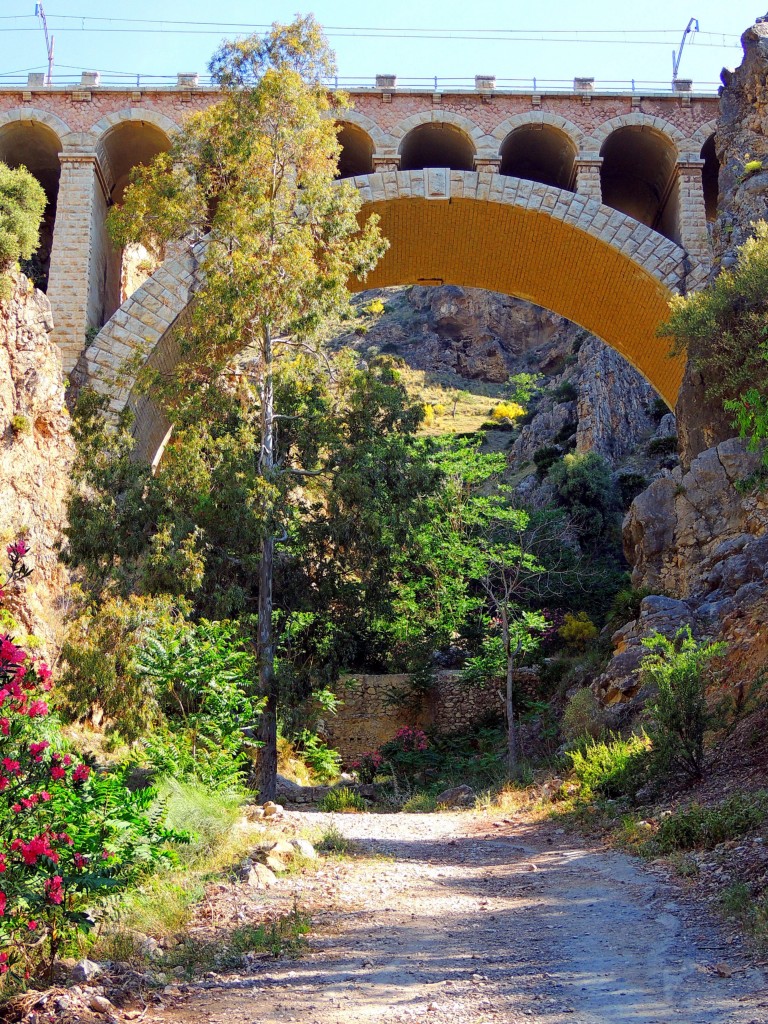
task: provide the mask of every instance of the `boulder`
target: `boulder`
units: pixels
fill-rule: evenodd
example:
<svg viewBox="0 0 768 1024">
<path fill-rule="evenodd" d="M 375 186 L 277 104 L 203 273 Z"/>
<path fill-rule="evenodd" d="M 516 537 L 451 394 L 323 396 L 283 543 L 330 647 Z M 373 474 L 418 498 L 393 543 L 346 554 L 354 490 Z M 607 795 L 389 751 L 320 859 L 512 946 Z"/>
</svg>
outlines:
<svg viewBox="0 0 768 1024">
<path fill-rule="evenodd" d="M 259 890 L 265 889 L 270 887 L 276 883 L 277 879 L 275 873 L 265 864 L 259 863 L 255 863 L 249 868 L 246 883 L 249 887 Z"/>
<path fill-rule="evenodd" d="M 455 807 L 465 807 L 472 806 L 476 799 L 476 794 L 474 790 L 465 783 L 456 787 L 450 788 L 444 791 L 436 797 L 436 802 L 438 806 Z"/>
</svg>

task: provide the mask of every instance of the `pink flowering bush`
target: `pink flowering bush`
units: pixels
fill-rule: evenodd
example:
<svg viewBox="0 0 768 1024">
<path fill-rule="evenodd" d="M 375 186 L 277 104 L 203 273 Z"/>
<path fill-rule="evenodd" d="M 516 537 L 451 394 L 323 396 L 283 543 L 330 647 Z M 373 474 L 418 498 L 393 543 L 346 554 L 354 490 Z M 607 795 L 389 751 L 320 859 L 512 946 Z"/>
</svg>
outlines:
<svg viewBox="0 0 768 1024">
<path fill-rule="evenodd" d="M 358 758 L 351 762 L 349 766 L 357 775 L 360 782 L 365 784 L 369 784 L 373 782 L 380 769 L 384 759 L 380 751 L 377 750 L 364 753 Z"/>
<path fill-rule="evenodd" d="M 119 776 L 103 774 L 70 755 L 56 750 L 48 737 L 55 734 L 47 725 L 51 673 L 47 665 L 31 656 L 8 635 L 0 635 L 0 974 L 25 975 L 43 963 L 51 968 L 60 946 L 78 930 L 86 930 L 94 923 L 94 912 L 106 898 L 133 878 L 139 871 L 170 857 L 166 840 L 183 838 L 161 827 L 161 811 L 153 807 L 153 792 L 129 793 Z M 31 574 L 23 560 L 29 549 L 21 539 L 7 547 L 10 569 L 0 594 Z"/>
</svg>

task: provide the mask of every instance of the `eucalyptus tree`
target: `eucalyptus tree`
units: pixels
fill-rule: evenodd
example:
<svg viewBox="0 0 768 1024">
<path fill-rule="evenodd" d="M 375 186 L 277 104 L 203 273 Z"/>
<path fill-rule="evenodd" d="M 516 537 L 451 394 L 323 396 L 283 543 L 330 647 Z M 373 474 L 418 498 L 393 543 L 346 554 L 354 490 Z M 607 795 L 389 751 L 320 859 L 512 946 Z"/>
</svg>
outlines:
<svg viewBox="0 0 768 1024">
<path fill-rule="evenodd" d="M 122 205 L 110 215 L 112 237 L 119 246 L 137 240 L 162 258 L 169 244 L 207 238 L 199 269 L 200 285 L 187 323 L 180 329 L 178 365 L 170 376 L 145 375 L 144 380 L 171 415 L 193 402 L 203 407 L 206 393 L 231 369 L 234 357 L 245 350 L 252 352 L 248 373 L 259 407 L 258 452 L 255 456 L 260 484 L 261 530 L 259 539 L 258 658 L 259 691 L 267 700 L 262 720 L 261 795 L 264 800 L 274 796 L 276 776 L 275 638 L 273 624 L 273 579 L 276 541 L 285 534 L 286 507 L 297 480 L 322 470 L 319 465 L 276 465 L 275 445 L 282 412 L 275 404 L 275 371 L 282 353 L 313 351 L 324 323 L 347 307 L 349 279 L 364 279 L 386 249 L 374 215 L 359 223 L 361 200 L 351 183 L 335 181 L 340 150 L 333 109 L 342 106 L 345 98 L 329 92 L 323 81 L 335 71 L 334 56 L 313 16 L 304 16 L 287 25 L 275 24 L 267 34 L 224 43 L 211 60 L 210 72 L 222 91 L 221 101 L 188 118 L 168 153 L 158 155 L 149 166 L 136 168 Z"/>
</svg>

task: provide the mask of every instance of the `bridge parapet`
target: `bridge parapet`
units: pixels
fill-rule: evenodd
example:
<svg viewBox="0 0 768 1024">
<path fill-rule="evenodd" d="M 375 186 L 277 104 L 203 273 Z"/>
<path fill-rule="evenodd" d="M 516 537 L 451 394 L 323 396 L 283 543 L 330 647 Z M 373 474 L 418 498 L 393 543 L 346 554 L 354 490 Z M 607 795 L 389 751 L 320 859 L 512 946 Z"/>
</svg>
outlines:
<svg viewBox="0 0 768 1024">
<path fill-rule="evenodd" d="M 626 84 L 628 88 L 575 88 L 574 83 L 540 83 L 522 91 L 518 82 L 488 76 L 481 82 L 395 82 L 362 88 L 349 82 L 352 108 L 333 112 L 342 126 L 341 175 L 350 177 L 434 170 L 501 175 L 511 180 L 524 179 L 605 204 L 663 234 L 685 250 L 695 271 L 687 279 L 692 288 L 705 279 L 708 254 L 707 218 L 715 216 L 717 171 L 712 142 L 718 103 L 716 96 Z M 220 97 L 216 90 L 187 76 L 165 85 L 122 87 L 90 78 L 86 84 L 46 87 L 36 80 L 0 90 L 0 158 L 14 166 L 23 163 L 41 180 L 49 197 L 41 284 L 47 285 L 65 369 L 71 370 L 82 352 L 86 337 L 101 327 L 120 306 L 135 285 L 142 260 L 113 250 L 103 225 L 110 205 L 120 200 L 130 170 L 170 145 L 171 137 L 189 114 L 207 107 Z"/>
</svg>

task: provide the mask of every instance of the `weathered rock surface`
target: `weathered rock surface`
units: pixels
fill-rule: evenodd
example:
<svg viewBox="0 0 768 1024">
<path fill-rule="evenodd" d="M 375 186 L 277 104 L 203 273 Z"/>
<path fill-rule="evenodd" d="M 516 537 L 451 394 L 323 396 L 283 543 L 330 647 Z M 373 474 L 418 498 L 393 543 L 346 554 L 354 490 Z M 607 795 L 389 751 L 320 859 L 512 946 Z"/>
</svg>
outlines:
<svg viewBox="0 0 768 1024">
<path fill-rule="evenodd" d="M 626 556 L 633 568 L 632 581 L 636 588 L 644 587 L 680 597 L 701 599 L 721 578 L 728 587 L 744 574 L 724 567 L 724 563 L 744 565 L 748 556 L 744 553 L 768 528 L 768 496 L 760 493 L 742 494 L 736 485 L 757 469 L 758 457 L 746 451 L 743 443 L 735 438 L 700 453 L 687 473 L 678 468 L 656 480 L 634 500 L 624 523 L 624 544 Z M 745 538 L 735 547 L 735 538 Z"/>
<path fill-rule="evenodd" d="M 742 35 L 743 61 L 735 71 L 723 71 L 719 118 L 715 135 L 715 150 L 720 165 L 718 213 L 712 225 L 713 275 L 735 264 L 737 249 L 751 233 L 753 222 L 768 216 L 768 24 L 761 20 Z M 732 417 L 724 412 L 719 402 L 707 399 L 705 394 L 706 382 L 699 371 L 688 366 L 676 409 L 680 426 L 680 450 L 682 463 L 687 468 L 695 456 L 733 435 Z M 745 173 L 745 163 L 761 160 L 765 168 L 756 173 Z"/>
<path fill-rule="evenodd" d="M 59 630 L 61 602 L 65 599 L 67 575 L 56 554 L 65 520 L 65 501 L 74 448 L 69 432 L 69 418 L 64 406 L 64 386 L 58 352 L 49 337 L 53 326 L 49 303 L 44 294 L 34 289 L 23 275 L 18 276 L 12 298 L 0 305 L 0 532 L 4 543 L 20 534 L 27 538 L 32 553 L 28 561 L 35 571 L 19 593 L 10 595 L 10 609 L 22 628 L 39 636 L 49 650 L 54 644 Z"/>
<path fill-rule="evenodd" d="M 632 504 L 623 524 L 626 556 L 633 566 L 633 586 L 665 593 L 670 597 L 647 597 L 641 604 L 640 615 L 613 635 L 615 653 L 605 672 L 595 681 L 593 689 L 604 703 L 613 704 L 643 697 L 637 672 L 643 653 L 641 639 L 657 631 L 671 638 L 680 627 L 690 625 L 695 635 L 724 639 L 728 645 L 727 664 L 739 670 L 731 675 L 739 683 L 749 682 L 768 662 L 768 638 L 763 634 L 768 608 L 768 495 L 763 492 L 742 492 L 735 486 L 757 468 L 757 456 L 746 451 L 743 443 L 733 438 L 700 454 L 685 473 L 679 468 L 654 481 Z"/>
</svg>

